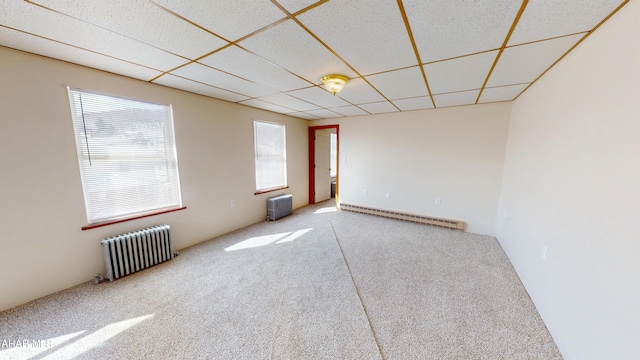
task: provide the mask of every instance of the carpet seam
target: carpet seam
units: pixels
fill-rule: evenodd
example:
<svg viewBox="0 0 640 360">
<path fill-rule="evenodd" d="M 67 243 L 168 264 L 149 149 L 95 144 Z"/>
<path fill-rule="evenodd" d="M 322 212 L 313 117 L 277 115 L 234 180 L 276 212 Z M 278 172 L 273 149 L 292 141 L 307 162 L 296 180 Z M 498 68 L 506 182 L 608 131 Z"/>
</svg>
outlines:
<svg viewBox="0 0 640 360">
<path fill-rule="evenodd" d="M 370 330 L 378 349 L 381 359 L 387 360 L 383 353 L 380 343 L 375 330 L 372 325 L 371 320 L 366 307 L 363 300 L 359 289 L 356 283 L 349 264 L 347 260 L 343 249 L 337 235 L 334 227 L 331 221 L 329 221 L 337 244 L 341 253 L 344 262 L 346 266 L 355 290 L 368 323 Z"/>
</svg>

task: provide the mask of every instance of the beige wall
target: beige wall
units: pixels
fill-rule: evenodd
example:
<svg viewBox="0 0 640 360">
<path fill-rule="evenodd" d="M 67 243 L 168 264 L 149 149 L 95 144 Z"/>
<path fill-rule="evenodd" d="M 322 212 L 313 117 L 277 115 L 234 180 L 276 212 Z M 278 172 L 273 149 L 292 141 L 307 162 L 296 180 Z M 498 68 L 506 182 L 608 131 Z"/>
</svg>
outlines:
<svg viewBox="0 0 640 360">
<path fill-rule="evenodd" d="M 314 121 L 312 125 L 340 124 L 339 196 L 342 203 L 462 220 L 467 223 L 466 231 L 483 234 L 494 235 L 498 203 L 511 107 L 511 102 L 479 105 Z M 441 205 L 435 205 L 435 197 L 441 197 Z M 391 197 L 386 198 L 387 191 Z"/>
<path fill-rule="evenodd" d="M 640 46 L 637 36 L 640 32 L 640 1 L 631 1 L 517 100 L 513 105 L 497 232 L 497 237 L 511 260 L 566 359 L 637 359 L 640 352 L 640 219 Z M 546 260 L 542 259 L 542 246 L 547 248 Z"/>
<path fill-rule="evenodd" d="M 104 269 L 99 241 L 105 237 L 153 225 L 166 223 L 171 225 L 175 248 L 180 249 L 247 225 L 264 220 L 266 216 L 266 198 L 281 193 L 292 193 L 295 208 L 308 204 L 308 174 L 307 121 L 209 98 L 1 47 L 0 48 L 0 193 L 0 311 L 92 279 L 94 273 L 102 273 Z M 86 231 L 80 229 L 87 224 L 66 86 L 78 88 L 173 105 L 183 200 L 186 210 Z M 253 118 L 287 124 L 288 190 L 255 196 L 253 153 Z M 231 209 L 230 200 L 236 200 L 237 206 Z"/>
</svg>

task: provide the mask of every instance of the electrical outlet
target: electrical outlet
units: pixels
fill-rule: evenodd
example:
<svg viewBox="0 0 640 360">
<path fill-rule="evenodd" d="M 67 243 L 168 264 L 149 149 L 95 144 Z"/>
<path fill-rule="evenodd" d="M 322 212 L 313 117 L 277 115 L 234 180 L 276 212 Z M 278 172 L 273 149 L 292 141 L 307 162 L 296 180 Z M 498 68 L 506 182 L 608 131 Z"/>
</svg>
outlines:
<svg viewBox="0 0 640 360">
<path fill-rule="evenodd" d="M 542 246 L 541 255 L 542 259 L 545 260 L 546 260 L 547 256 L 547 248 L 546 246 Z"/>
<path fill-rule="evenodd" d="M 368 194 L 368 190 L 364 190 L 363 192 L 366 197 Z"/>
<path fill-rule="evenodd" d="M 236 201 L 235 200 L 231 200 L 230 204 L 232 206 L 230 207 L 235 207 L 236 205 Z"/>
<path fill-rule="evenodd" d="M 440 205 L 441 203 L 441 199 L 440 197 L 436 197 L 435 199 L 435 203 L 436 205 Z"/>
<path fill-rule="evenodd" d="M 385 194 L 386 198 L 390 198 L 390 193 L 388 192 Z"/>
</svg>

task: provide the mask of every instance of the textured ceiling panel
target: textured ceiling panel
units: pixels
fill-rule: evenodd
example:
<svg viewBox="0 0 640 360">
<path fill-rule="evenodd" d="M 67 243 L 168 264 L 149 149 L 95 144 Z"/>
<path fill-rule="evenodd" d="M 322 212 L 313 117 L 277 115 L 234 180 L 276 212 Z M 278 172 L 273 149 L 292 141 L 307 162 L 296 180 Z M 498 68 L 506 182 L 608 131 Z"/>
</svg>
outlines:
<svg viewBox="0 0 640 360">
<path fill-rule="evenodd" d="M 194 59 L 227 44 L 225 41 L 185 22 L 147 1 L 118 0 L 71 2 L 67 0 L 37 0 L 32 2 L 40 4 L 46 7 L 98 26 L 109 29 L 114 32 L 190 59 Z M 186 37 L 190 41 L 183 41 Z"/>
<path fill-rule="evenodd" d="M 385 100 L 379 93 L 363 80 L 359 78 L 349 80 L 345 87 L 338 95 L 340 97 L 354 104 L 376 102 Z"/>
<path fill-rule="evenodd" d="M 583 35 L 579 34 L 570 36 L 518 46 L 505 49 L 494 70 L 486 86 L 494 86 L 509 85 L 532 82 L 536 78 L 574 45 Z"/>
<path fill-rule="evenodd" d="M 165 71 L 185 63 L 185 59 L 150 46 L 76 19 L 21 1 L 14 3 L 0 11 L 0 23 L 7 26 L 26 32 L 102 54 L 107 54 L 118 59 L 149 67 L 158 70 Z"/>
<path fill-rule="evenodd" d="M 426 96 L 427 97 L 421 97 L 405 99 L 395 100 L 392 102 L 403 111 L 419 110 L 424 109 L 433 109 L 433 104 L 430 97 Z"/>
<path fill-rule="evenodd" d="M 522 2 L 510 0 L 477 1 L 455 0 L 425 1 L 421 0 L 405 0 L 404 5 L 422 62 L 429 62 L 499 48 L 503 43 L 510 28 L 516 17 Z"/>
<path fill-rule="evenodd" d="M 551 38 L 563 35 L 589 31 L 624 1 L 617 0 L 556 0 L 552 1 L 530 0 L 516 28 L 509 41 L 509 45 L 517 44 Z"/>
<path fill-rule="evenodd" d="M 453 93 L 444 94 L 438 95 L 434 95 L 433 97 L 436 104 L 436 107 L 440 108 L 445 107 L 467 105 L 474 104 L 478 96 L 479 90 L 474 90 L 472 91 L 468 91 Z"/>
<path fill-rule="evenodd" d="M 492 52 L 484 53 L 455 59 L 428 64 L 424 66 L 431 90 L 433 94 L 462 91 L 481 88 L 494 61 L 497 55 L 497 50 Z"/>
<path fill-rule="evenodd" d="M 411 68 L 378 74 L 366 77 L 378 90 L 390 100 L 413 97 L 428 95 L 428 91 L 421 72 L 420 68 L 416 66 Z"/>
<path fill-rule="evenodd" d="M 359 107 L 360 107 L 365 110 L 372 114 L 395 112 L 399 110 L 390 103 L 386 101 L 383 102 L 379 102 L 359 105 Z"/>
<path fill-rule="evenodd" d="M 246 80 L 236 77 L 197 63 L 193 63 L 180 68 L 172 72 L 172 74 L 214 86 L 230 91 L 245 95 L 249 97 L 259 97 L 275 93 L 276 91 L 260 85 L 252 83 Z"/>
<path fill-rule="evenodd" d="M 342 117 L 342 115 L 325 109 L 320 109 L 322 110 L 318 110 L 308 111 L 307 113 L 324 118 L 331 118 Z"/>
<path fill-rule="evenodd" d="M 364 115 L 368 114 L 367 112 L 355 106 L 346 106 L 342 107 L 330 108 L 331 111 L 341 114 L 345 116 L 353 116 Z"/>
<path fill-rule="evenodd" d="M 244 0 L 222 1 L 198 0 L 183 1 L 179 0 L 151 0 L 157 4 L 230 41 L 234 41 L 285 17 L 284 13 L 267 0 Z"/>
<path fill-rule="evenodd" d="M 191 92 L 194 93 L 212 97 L 233 102 L 241 101 L 247 99 L 247 97 L 227 91 L 225 90 L 202 84 L 186 79 L 171 75 L 165 75 L 155 80 L 154 83 Z"/>
<path fill-rule="evenodd" d="M 288 94 L 295 97 L 306 101 L 319 106 L 327 108 L 345 106 L 351 105 L 349 103 L 330 93 L 318 87 L 309 88 L 290 92 Z"/>
<path fill-rule="evenodd" d="M 368 0 L 354 0 L 350 1 L 331 1 L 299 16 L 299 20 L 351 65 L 363 75 L 415 65 L 417 61 L 400 12 L 396 1 L 388 1 L 378 2 L 374 5 Z M 337 13 L 343 21 L 330 21 L 329 27 L 327 20 L 335 18 Z"/>
<path fill-rule="evenodd" d="M 245 79 L 282 91 L 286 91 L 298 89 L 313 85 L 312 84 L 288 72 L 282 68 L 267 61 L 245 50 L 239 48 L 235 46 L 231 46 L 202 59 L 199 62 L 229 73 L 235 74 Z"/>
<path fill-rule="evenodd" d="M 294 117 L 305 119 L 308 120 L 314 120 L 321 119 L 321 117 L 314 115 L 308 114 L 304 112 L 297 112 L 293 113 L 287 114 Z"/>
<path fill-rule="evenodd" d="M 74 63 L 110 72 L 124 75 L 133 78 L 147 81 L 161 74 L 160 72 L 147 68 L 74 47 L 50 41 L 42 38 L 29 35 L 21 32 L 0 27 L 0 37 L 4 46 Z"/>
<path fill-rule="evenodd" d="M 419 56 L 437 107 L 474 104 L 478 93 L 483 92 L 479 102 L 508 101 L 524 91 L 525 85 L 535 81 L 582 38 L 628 1 L 620 0 L 400 0 L 233 0 L 104 0 L 82 1 L 60 0 L 4 0 L 0 13 L 0 46 L 6 46 L 127 76 L 213 97 L 283 113 L 295 113 L 306 118 L 345 116 L 432 108 L 432 104 L 418 61 Z M 321 76 L 333 73 L 343 74 L 351 79 L 342 92 L 333 97 L 321 84 Z M 496 54 L 508 35 L 511 41 L 496 63 Z M 287 17 L 298 12 L 296 19 Z"/>
<path fill-rule="evenodd" d="M 311 0 L 277 0 L 278 3 L 283 6 L 286 10 L 292 14 L 293 14 L 312 5 L 323 1 Z"/>
<path fill-rule="evenodd" d="M 258 98 L 261 100 L 288 108 L 298 111 L 302 111 L 315 110 L 320 109 L 320 107 L 282 93 L 275 94 L 262 97 Z"/>
<path fill-rule="evenodd" d="M 240 45 L 278 65 L 316 84 L 320 84 L 320 78 L 324 75 L 334 73 L 343 74 L 350 78 L 356 76 L 354 72 L 347 66 L 293 21 L 289 20 L 239 43 Z"/>
<path fill-rule="evenodd" d="M 241 104 L 274 112 L 285 114 L 296 112 L 295 110 L 277 105 L 256 99 L 251 99 L 239 103 Z"/>
<path fill-rule="evenodd" d="M 490 88 L 485 88 L 482 94 L 478 103 L 482 103 L 504 101 L 511 101 L 526 88 L 530 84 L 520 84 L 518 85 L 506 86 Z"/>
</svg>

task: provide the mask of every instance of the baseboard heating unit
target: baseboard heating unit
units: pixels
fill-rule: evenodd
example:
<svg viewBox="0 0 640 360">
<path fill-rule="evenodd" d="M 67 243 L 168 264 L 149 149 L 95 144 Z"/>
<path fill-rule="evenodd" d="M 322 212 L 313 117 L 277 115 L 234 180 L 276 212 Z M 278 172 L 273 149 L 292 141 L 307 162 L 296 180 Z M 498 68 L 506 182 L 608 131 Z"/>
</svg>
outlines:
<svg viewBox="0 0 640 360">
<path fill-rule="evenodd" d="M 282 195 L 274 197 L 267 199 L 267 221 L 274 221 L 286 216 L 292 214 L 292 195 L 288 194 L 289 195 Z"/>
<path fill-rule="evenodd" d="M 103 251 L 106 273 L 105 278 L 112 281 L 121 277 L 150 267 L 157 264 L 173 259 L 174 255 L 172 248 L 170 236 L 170 225 L 160 225 L 115 236 L 102 240 L 101 243 Z M 96 283 L 103 279 L 98 273 L 96 276 Z"/>
<path fill-rule="evenodd" d="M 384 217 L 425 224 L 440 227 L 463 231 L 464 229 L 464 222 L 459 220 L 455 220 L 439 218 L 391 211 L 377 209 L 341 203 L 340 206 L 340 210 L 352 211 L 353 212 L 368 214 Z"/>
</svg>

